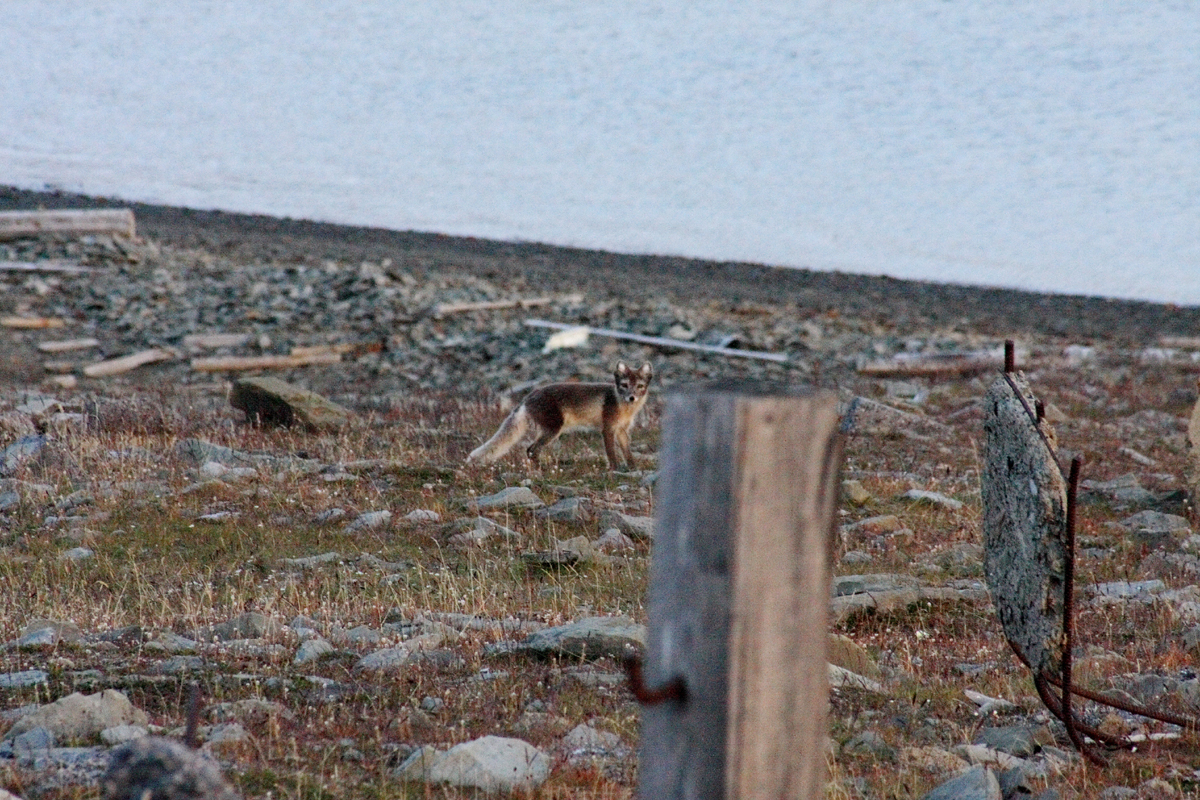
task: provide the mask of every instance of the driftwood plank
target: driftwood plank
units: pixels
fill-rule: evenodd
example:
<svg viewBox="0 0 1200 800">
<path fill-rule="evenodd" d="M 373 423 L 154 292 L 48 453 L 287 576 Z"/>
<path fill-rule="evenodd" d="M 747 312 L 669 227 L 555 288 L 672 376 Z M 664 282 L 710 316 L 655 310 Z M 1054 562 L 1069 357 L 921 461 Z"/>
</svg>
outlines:
<svg viewBox="0 0 1200 800">
<path fill-rule="evenodd" d="M 207 334 L 192 334 L 184 336 L 182 342 L 183 347 L 188 350 L 211 349 L 226 347 L 239 347 L 248 344 L 252 339 L 252 335 L 244 333 L 209 333 Z"/>
<path fill-rule="evenodd" d="M 673 393 L 667 399 L 655 540 L 649 599 L 649 635 L 645 673 L 651 687 L 682 676 L 687 686 L 687 699 L 644 708 L 639 782 L 639 797 L 702 800 L 726 797 L 756 800 L 821 797 L 825 770 L 824 747 L 828 672 L 825 660 L 829 557 L 841 454 L 836 395 L 787 389 L 772 393 L 749 387 L 726 386 Z"/>
<path fill-rule="evenodd" d="M 18 261 L 0 261 L 0 271 L 7 272 L 22 272 L 68 274 L 87 274 L 97 271 L 93 268 L 63 261 L 47 260 L 34 262 Z"/>
<path fill-rule="evenodd" d="M 78 339 L 55 341 L 48 341 L 37 343 L 38 350 L 47 353 L 61 353 L 84 349 L 89 349 L 100 345 L 99 339 L 94 338 L 82 338 Z"/>
<path fill-rule="evenodd" d="M 341 354 L 324 352 L 307 355 L 275 355 L 192 358 L 190 365 L 192 370 L 204 372 L 235 371 L 244 371 L 264 369 L 286 369 L 312 365 L 325 365 L 341 363 Z"/>
<path fill-rule="evenodd" d="M 655 346 L 718 354 L 722 355 L 785 363 L 790 359 L 786 354 L 773 353 L 710 345 L 704 345 L 671 338 L 651 336 L 607 329 L 559 323 L 536 319 L 528 319 L 523 323 L 529 327 L 545 328 L 560 331 L 565 330 L 586 328 L 589 334 L 632 341 Z"/>
<path fill-rule="evenodd" d="M 23 237 L 42 234 L 112 234 L 133 237 L 135 233 L 134 215 L 131 209 L 47 210 L 15 211 L 0 212 L 0 239 Z"/>
<path fill-rule="evenodd" d="M 10 316 L 0 317 L 0 326 L 17 329 L 38 329 L 59 328 L 65 326 L 65 321 L 60 318 Z"/>
<path fill-rule="evenodd" d="M 971 353 L 899 355 L 892 359 L 865 363 L 858 367 L 858 373 L 874 377 L 923 377 L 970 376 L 997 369 L 1003 365 L 1003 355 L 987 352 L 975 352 Z"/>
<path fill-rule="evenodd" d="M 83 374 L 88 377 L 105 377 L 130 371 L 144 365 L 174 358 L 176 353 L 167 349 L 156 348 L 138 352 L 125 356 L 94 363 L 83 368 Z"/>
<path fill-rule="evenodd" d="M 437 318 L 451 314 L 485 310 L 496 310 L 514 308 L 528 308 L 547 305 L 557 302 L 576 304 L 582 302 L 582 294 L 572 294 L 557 298 L 553 297 L 521 298 L 492 301 L 482 301 L 436 304 L 432 310 L 432 315 Z"/>
</svg>

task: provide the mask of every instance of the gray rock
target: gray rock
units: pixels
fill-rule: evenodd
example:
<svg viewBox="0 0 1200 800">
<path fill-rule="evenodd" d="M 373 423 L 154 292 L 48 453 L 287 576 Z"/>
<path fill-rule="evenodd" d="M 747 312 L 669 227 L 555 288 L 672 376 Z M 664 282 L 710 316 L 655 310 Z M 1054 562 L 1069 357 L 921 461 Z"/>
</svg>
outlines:
<svg viewBox="0 0 1200 800">
<path fill-rule="evenodd" d="M 427 509 L 415 509 L 404 516 L 404 520 L 417 523 L 426 522 L 436 523 L 441 521 L 441 515 L 435 511 Z"/>
<path fill-rule="evenodd" d="M 1015 756 L 1026 758 L 1034 754 L 1038 747 L 1032 730 L 1026 726 L 1014 725 L 1013 726 L 987 727 L 980 730 L 972 742 L 983 745 Z"/>
<path fill-rule="evenodd" d="M 583 497 L 568 497 L 550 506 L 537 509 L 535 513 L 536 517 L 557 521 L 582 523 L 588 521 L 594 517 L 594 512 L 589 501 Z"/>
<path fill-rule="evenodd" d="M 468 520 L 458 520 L 448 526 L 449 530 L 458 531 L 447 538 L 447 543 L 459 547 L 473 546 L 481 544 L 491 538 L 500 537 L 512 543 L 519 542 L 522 538 L 520 533 L 497 523 L 485 517 L 478 517 Z"/>
<path fill-rule="evenodd" d="M 159 651 L 169 653 L 194 653 L 199 649 L 198 641 L 181 636 L 170 631 L 163 631 L 150 641 L 145 643 L 144 649 L 151 651 Z"/>
<path fill-rule="evenodd" d="M 611 528 L 606 531 L 592 543 L 593 548 L 599 552 L 608 553 L 627 552 L 635 550 L 636 546 L 633 540 L 616 528 Z"/>
<path fill-rule="evenodd" d="M 26 761 L 35 756 L 51 749 L 57 745 L 56 736 L 48 729 L 38 725 L 12 738 L 11 742 L 14 754 L 19 759 Z"/>
<path fill-rule="evenodd" d="M 934 505 L 952 510 L 958 510 L 963 507 L 963 503 L 938 492 L 923 490 L 911 489 L 901 495 L 902 499 Z"/>
<path fill-rule="evenodd" d="M 598 759 L 622 758 L 630 754 L 630 748 L 625 745 L 617 734 L 599 730 L 588 724 L 580 724 L 565 735 L 560 748 L 566 752 L 568 761 L 574 764 L 591 761 Z"/>
<path fill-rule="evenodd" d="M 650 517 L 632 516 L 608 509 L 600 515 L 599 524 L 600 530 L 606 530 L 614 528 L 634 540 L 649 540 L 653 538 L 654 532 L 654 520 Z"/>
<path fill-rule="evenodd" d="M 998 780 L 992 771 L 982 766 L 976 766 L 942 784 L 924 796 L 923 800 L 1003 800 Z"/>
<path fill-rule="evenodd" d="M 148 735 L 148 729 L 142 726 L 128 725 L 120 725 L 110 728 L 108 728 L 100 732 L 101 740 L 107 745 L 112 746 L 116 746 Z"/>
<path fill-rule="evenodd" d="M 468 506 L 481 511 L 514 508 L 539 508 L 545 505 L 529 488 L 522 486 L 515 486 L 506 488 L 492 495 L 474 498 L 467 502 Z"/>
<path fill-rule="evenodd" d="M 519 649 L 539 655 L 565 655 L 570 657 L 595 659 L 607 656 L 618 659 L 623 658 L 627 646 L 644 647 L 646 640 L 646 628 L 625 617 L 594 617 L 536 632 L 530 635 L 519 645 Z"/>
<path fill-rule="evenodd" d="M 48 673 L 38 668 L 16 672 L 0 674 L 0 689 L 25 688 L 46 683 L 49 677 Z"/>
<path fill-rule="evenodd" d="M 301 643 L 292 662 L 298 665 L 312 662 L 318 660 L 323 656 L 334 652 L 334 645 L 323 639 L 316 638 L 309 639 Z"/>
<path fill-rule="evenodd" d="M 258 612 L 246 612 L 225 622 L 197 631 L 196 639 L 200 641 L 228 641 L 248 639 L 257 639 L 277 635 L 282 629 L 282 624 Z"/>
<path fill-rule="evenodd" d="M 343 508 L 335 507 L 320 512 L 313 517 L 313 523 L 319 525 L 328 524 L 338 521 L 348 514 Z"/>
<path fill-rule="evenodd" d="M 392 512 L 388 510 L 379 510 L 381 511 L 368 512 L 362 513 L 346 526 L 344 531 L 348 533 L 361 532 L 371 530 L 376 530 L 387 526 L 392 516 Z"/>
<path fill-rule="evenodd" d="M 230 405 L 244 412 L 247 422 L 256 425 L 289 427 L 297 423 L 311 431 L 335 429 L 346 424 L 352 415 L 349 410 L 316 393 L 271 377 L 248 377 L 235 381 L 229 396 Z"/>
<path fill-rule="evenodd" d="M 36 727 L 45 727 L 61 740 L 74 739 L 84 739 L 97 734 L 102 730 L 124 724 L 146 725 L 148 721 L 146 713 L 134 707 L 123 693 L 109 689 L 93 695 L 74 693 L 53 703 L 42 706 L 18 720 L 3 738 L 10 739 Z"/>
<path fill-rule="evenodd" d="M 0 477 L 6 477 L 13 474 L 20 468 L 29 464 L 41 454 L 49 442 L 48 438 L 43 435 L 34 434 L 23 436 L 7 447 L 0 451 Z"/>
<path fill-rule="evenodd" d="M 176 675 L 203 670 L 205 666 L 205 661 L 201 656 L 180 655 L 169 658 L 154 665 L 149 668 L 149 673 L 157 675 Z"/>
<path fill-rule="evenodd" d="M 108 767 L 100 782 L 103 800 L 238 800 L 238 794 L 225 779 L 216 761 L 205 752 L 193 750 L 180 743 L 158 737 L 141 737 L 128 742 L 113 750 Z"/>
<path fill-rule="evenodd" d="M 439 753 L 431 748 L 423 748 L 412 755 L 397 771 L 398 775 L 410 780 L 419 779 L 431 783 L 444 783 L 461 787 L 475 788 L 488 792 L 503 792 L 531 791 L 545 782 L 549 775 L 551 761 L 548 755 L 523 740 L 494 736 L 487 736 L 459 744 L 444 753 Z"/>
<path fill-rule="evenodd" d="M 285 558 L 280 560 L 281 565 L 291 568 L 310 569 L 320 566 L 340 561 L 343 557 L 338 553 L 333 551 L 308 557 L 296 558 Z"/>
<path fill-rule="evenodd" d="M 36 619 L 27 623 L 20 636 L 15 643 L 18 648 L 28 648 L 51 647 L 63 644 L 80 644 L 83 640 L 83 635 L 80 629 L 73 623 L 55 620 L 43 619 Z"/>
<path fill-rule="evenodd" d="M 64 560 L 71 561 L 83 561 L 94 557 L 94 551 L 86 547 L 76 547 L 63 552 L 59 557 Z"/>
<path fill-rule="evenodd" d="M 883 739 L 878 733 L 868 730 L 854 736 L 842 746 L 841 753 L 851 755 L 868 756 L 876 760 L 895 761 L 897 756 L 896 750 Z"/>
<path fill-rule="evenodd" d="M 1116 581 L 1097 584 L 1091 587 L 1091 591 L 1096 597 L 1121 599 L 1148 598 L 1153 595 L 1165 591 L 1167 585 L 1161 580 L 1156 579 L 1143 581 Z"/>
<path fill-rule="evenodd" d="M 854 575 L 836 576 L 832 579 L 831 592 L 834 597 L 866 593 L 872 594 L 900 589 L 914 589 L 920 586 L 921 582 L 918 578 L 907 575 L 888 573 L 876 573 Z"/>
</svg>

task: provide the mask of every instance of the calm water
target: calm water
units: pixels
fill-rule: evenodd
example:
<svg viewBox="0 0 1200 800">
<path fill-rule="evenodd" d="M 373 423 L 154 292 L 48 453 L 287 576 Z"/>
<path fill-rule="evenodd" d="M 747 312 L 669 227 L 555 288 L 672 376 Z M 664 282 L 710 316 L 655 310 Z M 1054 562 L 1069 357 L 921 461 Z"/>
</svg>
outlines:
<svg viewBox="0 0 1200 800">
<path fill-rule="evenodd" d="M 64 3 L 59 0 L 5 0 L 0 5 L 0 183 L 108 194 L 138 200 L 423 230 L 1047 290 L 1200 304 L 1200 12 L 1188 3 L 857 0 L 830 3 L 768 2 L 493 2 L 396 3 L 391 0 Z"/>
</svg>

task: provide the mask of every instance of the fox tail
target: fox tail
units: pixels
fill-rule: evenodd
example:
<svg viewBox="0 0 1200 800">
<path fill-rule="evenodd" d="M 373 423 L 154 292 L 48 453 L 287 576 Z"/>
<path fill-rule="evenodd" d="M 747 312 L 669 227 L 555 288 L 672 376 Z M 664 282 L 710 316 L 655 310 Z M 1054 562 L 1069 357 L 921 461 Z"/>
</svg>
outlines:
<svg viewBox="0 0 1200 800">
<path fill-rule="evenodd" d="M 515 445 L 520 441 L 529 428 L 530 420 L 524 404 L 517 407 L 504 421 L 494 435 L 480 446 L 471 452 L 467 458 L 467 463 L 478 462 L 491 463 L 502 457 Z"/>
</svg>

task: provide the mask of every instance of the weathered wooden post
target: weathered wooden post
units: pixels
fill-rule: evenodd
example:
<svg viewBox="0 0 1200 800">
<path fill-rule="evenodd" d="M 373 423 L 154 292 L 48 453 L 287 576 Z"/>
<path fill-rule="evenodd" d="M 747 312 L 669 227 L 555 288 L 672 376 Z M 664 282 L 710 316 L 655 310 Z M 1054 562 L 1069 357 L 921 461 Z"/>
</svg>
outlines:
<svg viewBox="0 0 1200 800">
<path fill-rule="evenodd" d="M 649 599 L 649 637 L 644 674 L 651 689 L 682 678 L 687 697 L 644 707 L 638 795 L 646 800 L 721 798 L 748 800 L 821 797 L 824 793 L 827 686 L 825 653 L 831 537 L 842 453 L 836 395 L 827 391 L 725 384 L 679 391 L 667 397 Z"/>
</svg>

